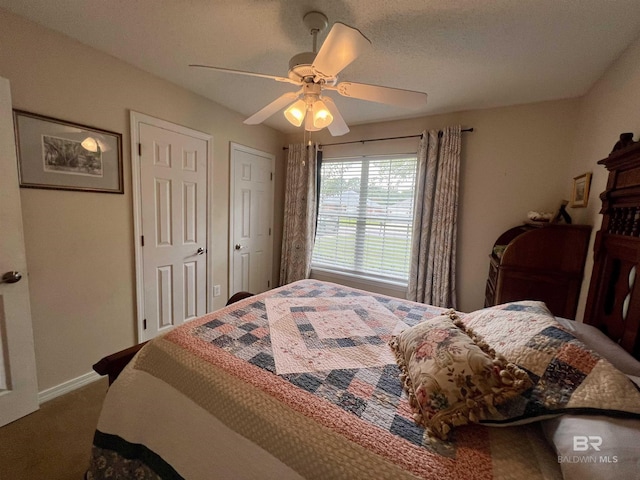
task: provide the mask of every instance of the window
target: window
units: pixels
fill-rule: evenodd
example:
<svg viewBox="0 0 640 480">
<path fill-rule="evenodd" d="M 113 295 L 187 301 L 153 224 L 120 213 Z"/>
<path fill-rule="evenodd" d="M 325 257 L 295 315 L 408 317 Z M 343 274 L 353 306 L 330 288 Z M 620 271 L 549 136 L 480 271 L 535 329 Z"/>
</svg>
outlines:
<svg viewBox="0 0 640 480">
<path fill-rule="evenodd" d="M 406 284 L 409 274 L 414 194 L 417 160 L 415 155 L 393 156 L 339 159 L 323 159 L 320 173 L 321 179 L 320 186 L 317 230 L 311 267 Z"/>
</svg>

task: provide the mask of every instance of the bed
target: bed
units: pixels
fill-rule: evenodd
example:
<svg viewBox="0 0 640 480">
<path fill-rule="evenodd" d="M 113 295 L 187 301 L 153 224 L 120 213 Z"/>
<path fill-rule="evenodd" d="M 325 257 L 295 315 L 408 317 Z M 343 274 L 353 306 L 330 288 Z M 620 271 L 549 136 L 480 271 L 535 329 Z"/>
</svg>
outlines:
<svg viewBox="0 0 640 480">
<path fill-rule="evenodd" d="M 86 478 L 239 479 L 526 479 L 640 478 L 640 387 L 640 362 L 629 353 L 637 353 L 637 317 L 629 320 L 623 348 L 602 332 L 613 309 L 608 301 L 606 315 L 595 315 L 597 327 L 553 317 L 541 302 L 513 302 L 466 314 L 314 280 L 303 280 L 257 295 L 240 294 L 224 308 L 201 317 L 145 344 L 105 358 L 94 367 L 116 381 L 109 388 L 97 428 Z M 447 394 L 462 395 L 462 402 L 423 393 L 436 372 L 449 377 Z M 639 302 L 626 291 L 626 316 Z M 611 288 L 592 286 L 590 295 L 607 295 Z M 456 368 L 483 372 L 480 376 L 459 376 Z M 462 350 L 470 361 L 460 365 L 455 355 Z M 499 387 L 492 383 L 479 386 L 485 380 L 504 382 Z M 590 306 L 602 303 L 590 297 Z"/>
</svg>

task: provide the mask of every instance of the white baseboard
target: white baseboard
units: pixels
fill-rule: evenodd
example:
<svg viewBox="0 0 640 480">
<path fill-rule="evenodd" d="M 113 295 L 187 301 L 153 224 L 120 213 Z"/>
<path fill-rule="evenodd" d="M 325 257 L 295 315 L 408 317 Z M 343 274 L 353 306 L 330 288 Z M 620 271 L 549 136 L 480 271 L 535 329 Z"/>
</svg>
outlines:
<svg viewBox="0 0 640 480">
<path fill-rule="evenodd" d="M 70 392 L 95 381 L 102 377 L 94 371 L 92 371 L 58 385 L 44 390 L 38 393 L 38 400 L 40 404 Z"/>
</svg>

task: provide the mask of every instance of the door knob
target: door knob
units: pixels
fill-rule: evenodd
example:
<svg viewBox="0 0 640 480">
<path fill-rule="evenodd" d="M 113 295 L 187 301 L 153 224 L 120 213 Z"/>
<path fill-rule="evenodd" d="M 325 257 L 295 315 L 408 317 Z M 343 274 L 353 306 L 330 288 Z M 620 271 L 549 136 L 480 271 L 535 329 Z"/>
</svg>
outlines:
<svg viewBox="0 0 640 480">
<path fill-rule="evenodd" d="M 4 274 L 0 280 L 0 283 L 10 283 L 8 284 L 16 283 L 21 280 L 22 276 L 23 275 L 19 272 L 15 271 L 9 271 Z"/>
<path fill-rule="evenodd" d="M 205 250 L 201 247 L 200 246 L 197 250 L 197 255 L 203 255 L 205 252 Z"/>
<path fill-rule="evenodd" d="M 235 250 L 240 250 L 242 247 L 242 245 L 240 244 L 236 244 L 235 246 Z"/>
</svg>

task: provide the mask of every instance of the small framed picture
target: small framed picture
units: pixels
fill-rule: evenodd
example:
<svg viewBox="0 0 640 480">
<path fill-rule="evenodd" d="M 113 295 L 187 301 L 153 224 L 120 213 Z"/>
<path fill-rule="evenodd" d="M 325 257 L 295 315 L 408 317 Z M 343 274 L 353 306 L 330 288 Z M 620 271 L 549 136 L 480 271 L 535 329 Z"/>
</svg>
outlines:
<svg viewBox="0 0 640 480">
<path fill-rule="evenodd" d="M 122 155 L 122 138 L 121 134 L 18 110 L 13 110 L 16 136 L 19 178 L 21 187 L 113 193 L 124 194 Z"/>
<path fill-rule="evenodd" d="M 580 175 L 574 178 L 571 205 L 573 207 L 587 207 L 588 201 L 590 184 L 591 180 L 591 172 Z"/>
</svg>

